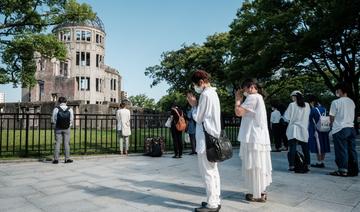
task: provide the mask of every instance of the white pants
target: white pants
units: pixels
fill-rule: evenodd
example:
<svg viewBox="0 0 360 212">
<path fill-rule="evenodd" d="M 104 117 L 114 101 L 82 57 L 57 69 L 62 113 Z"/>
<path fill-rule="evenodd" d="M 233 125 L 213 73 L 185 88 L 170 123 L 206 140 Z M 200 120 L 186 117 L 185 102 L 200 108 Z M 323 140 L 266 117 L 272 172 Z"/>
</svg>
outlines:
<svg viewBox="0 0 360 212">
<path fill-rule="evenodd" d="M 206 191 L 207 195 L 207 200 L 206 202 L 208 203 L 207 207 L 210 208 L 217 208 L 220 203 L 220 178 L 217 163 L 209 162 L 207 159 L 206 152 L 202 152 L 204 153 L 198 153 L 198 158 L 199 170 L 205 184 Z"/>
</svg>

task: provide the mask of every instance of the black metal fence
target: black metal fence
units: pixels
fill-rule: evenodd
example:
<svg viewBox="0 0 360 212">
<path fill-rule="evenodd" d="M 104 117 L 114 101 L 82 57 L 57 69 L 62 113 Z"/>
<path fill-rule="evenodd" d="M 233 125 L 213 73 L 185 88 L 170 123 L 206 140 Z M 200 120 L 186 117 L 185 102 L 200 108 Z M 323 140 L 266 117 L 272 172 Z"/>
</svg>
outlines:
<svg viewBox="0 0 360 212">
<path fill-rule="evenodd" d="M 34 156 L 39 157 L 53 154 L 54 142 L 54 136 L 53 125 L 51 122 L 51 114 L 9 113 L 0 113 L 0 156 Z M 116 121 L 115 115 L 99 114 L 74 114 L 74 123 L 71 130 L 71 135 L 70 146 L 72 154 L 118 153 L 120 151 L 119 144 L 117 140 Z M 132 134 L 130 137 L 130 147 L 129 152 L 144 152 L 144 140 L 149 137 L 164 137 L 166 145 L 166 152 L 173 149 L 170 129 L 164 126 L 168 116 L 167 114 L 132 114 L 131 121 Z M 234 117 L 223 117 L 223 123 L 228 136 L 237 146 L 237 137 L 239 125 L 239 119 Z M 190 144 L 185 144 L 185 149 L 190 148 Z"/>
</svg>

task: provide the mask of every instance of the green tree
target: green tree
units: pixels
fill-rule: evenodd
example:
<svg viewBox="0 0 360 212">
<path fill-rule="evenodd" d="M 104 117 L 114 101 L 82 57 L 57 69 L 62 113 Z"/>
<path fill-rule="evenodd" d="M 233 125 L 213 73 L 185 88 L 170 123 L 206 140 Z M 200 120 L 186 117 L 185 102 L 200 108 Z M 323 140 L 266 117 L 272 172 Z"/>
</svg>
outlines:
<svg viewBox="0 0 360 212">
<path fill-rule="evenodd" d="M 11 0 L 2 0 L 0 4 L 0 51 L 2 62 L 0 69 L 0 83 L 12 83 L 16 85 L 20 83 L 25 87 L 34 85 L 36 81 L 34 75 L 36 69 L 35 58 L 38 52 L 42 57 L 51 58 L 55 57 L 61 60 L 65 59 L 66 55 L 66 50 L 63 44 L 52 35 L 41 34 L 50 27 L 64 23 L 74 22 L 79 23 L 94 19 L 96 15 L 92 10 L 90 6 L 86 4 L 79 4 L 74 0 L 29 0 L 25 1 Z"/>
<path fill-rule="evenodd" d="M 154 99 L 148 97 L 144 94 L 138 94 L 140 95 L 131 96 L 128 98 L 132 104 L 134 106 L 139 107 L 145 109 L 156 110 L 156 104 Z"/>
<path fill-rule="evenodd" d="M 226 71 L 229 51 L 228 44 L 228 33 L 220 33 L 208 37 L 206 42 L 202 45 L 195 44 L 187 45 L 184 44 L 179 50 L 164 52 L 161 56 L 161 60 L 160 64 L 146 68 L 145 75 L 153 79 L 152 86 L 155 86 L 162 81 L 166 81 L 170 85 L 169 92 L 177 91 L 182 92 L 186 92 L 191 86 L 191 76 L 194 71 L 198 69 L 203 69 L 210 73 L 212 77 L 212 83 L 216 85 L 221 85 L 221 82 L 226 79 Z"/>
<path fill-rule="evenodd" d="M 180 108 L 185 109 L 187 104 L 187 102 L 186 98 L 184 94 L 179 92 L 172 92 L 167 95 L 163 96 L 158 102 L 157 105 L 158 109 L 162 112 L 166 112 L 170 111 L 170 110 L 173 105 L 174 104 L 178 105 Z"/>
<path fill-rule="evenodd" d="M 356 0 L 347 0 L 343 1 L 331 0 L 303 1 L 271 0 L 256 0 L 245 2 L 230 27 L 231 50 L 233 58 L 229 74 L 230 78 L 242 78 L 250 76 L 260 78 L 264 81 L 269 81 L 274 76 L 281 76 L 287 79 L 304 74 L 321 76 L 326 86 L 334 93 L 334 86 L 337 82 L 344 81 L 350 85 L 353 91 L 351 96 L 359 107 L 360 47 L 360 2 Z M 302 87 L 308 87 L 307 81 L 302 81 Z"/>
</svg>

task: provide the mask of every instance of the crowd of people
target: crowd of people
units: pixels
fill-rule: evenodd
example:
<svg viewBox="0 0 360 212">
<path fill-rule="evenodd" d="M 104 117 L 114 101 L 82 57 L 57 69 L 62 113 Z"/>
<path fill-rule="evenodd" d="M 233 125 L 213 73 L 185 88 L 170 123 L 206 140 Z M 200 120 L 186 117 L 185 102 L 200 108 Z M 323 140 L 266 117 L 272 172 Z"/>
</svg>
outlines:
<svg viewBox="0 0 360 212">
<path fill-rule="evenodd" d="M 355 114 L 355 103 L 348 97 L 349 90 L 346 84 L 341 83 L 336 86 L 336 93 L 337 99 L 332 102 L 329 112 L 322 106 L 314 95 L 309 95 L 307 103 L 301 91 L 294 91 L 289 95 L 292 101 L 285 110 L 281 110 L 279 105 L 271 104 L 270 126 L 268 126 L 268 116 L 261 88 L 255 79 L 248 79 L 241 84 L 241 88 L 236 91 L 234 111 L 237 116 L 242 118 L 238 136 L 240 144 L 239 156 L 242 162 L 242 172 L 248 192 L 245 196 L 246 200 L 252 202 L 267 202 L 266 188 L 272 183 L 272 177 L 271 146 L 269 128 L 274 139 L 275 147 L 274 152 L 288 151 L 288 171 L 295 171 L 295 160 L 297 152 L 297 146 L 300 145 L 304 156 L 305 172 L 309 171 L 311 167 L 322 168 L 326 167 L 324 161 L 326 153 L 330 153 L 330 143 L 329 138 L 333 139 L 334 144 L 335 160 L 338 169 L 328 174 L 335 176 L 358 176 L 358 159 L 356 150 L 354 122 Z M 183 152 L 183 142 L 182 137 L 183 131 L 189 134 L 191 146 L 191 155 L 197 155 L 199 171 L 205 186 L 207 198 L 195 211 L 205 212 L 221 210 L 221 199 L 220 176 L 217 162 L 211 162 L 207 159 L 205 131 L 213 137 L 219 138 L 222 130 L 220 102 L 216 89 L 210 85 L 210 75 L 202 70 L 196 70 L 192 76 L 191 80 L 198 97 L 191 92 L 187 93 L 188 108 L 185 112 L 175 105 L 171 109 L 171 116 L 169 121 L 174 148 L 174 158 L 182 158 Z M 65 163 L 71 163 L 69 145 L 70 131 L 73 121 L 73 112 L 66 104 L 66 99 L 62 96 L 59 100 L 60 105 L 55 108 L 53 112 L 52 121 L 55 125 L 55 150 L 53 163 L 58 163 L 60 145 L 63 140 L 65 144 Z M 125 108 L 125 104 L 121 103 L 120 108 L 116 113 L 118 137 L 120 149 L 120 154 L 128 155 L 129 138 L 131 134 L 130 121 L 130 111 Z M 319 123 L 325 118 L 329 114 L 329 125 L 333 129 L 326 131 L 318 129 Z M 310 152 L 316 154 L 317 162 L 310 165 Z M 179 125 L 179 120 L 184 118 L 188 121 L 186 129 Z"/>
</svg>

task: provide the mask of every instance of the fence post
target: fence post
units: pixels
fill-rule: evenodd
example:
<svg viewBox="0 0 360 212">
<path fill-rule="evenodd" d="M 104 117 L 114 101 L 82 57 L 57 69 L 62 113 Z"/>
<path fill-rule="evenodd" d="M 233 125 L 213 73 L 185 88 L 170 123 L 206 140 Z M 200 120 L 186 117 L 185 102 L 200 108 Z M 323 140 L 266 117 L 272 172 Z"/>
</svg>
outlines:
<svg viewBox="0 0 360 212">
<path fill-rule="evenodd" d="M 29 136 L 29 115 L 27 112 L 26 117 L 26 131 L 25 146 L 25 155 L 27 158 L 28 154 L 28 150 Z"/>
<path fill-rule="evenodd" d="M 84 148 L 85 154 L 87 151 L 87 116 L 89 115 L 85 114 L 85 138 L 84 142 L 85 148 L 84 146 L 85 150 Z"/>
<path fill-rule="evenodd" d="M 135 150 L 133 151 L 137 152 L 137 136 L 138 132 L 137 125 L 137 114 L 134 114 L 134 118 L 135 124 L 134 125 L 135 131 L 134 129 L 135 133 L 135 149 L 134 147 Z"/>
</svg>

